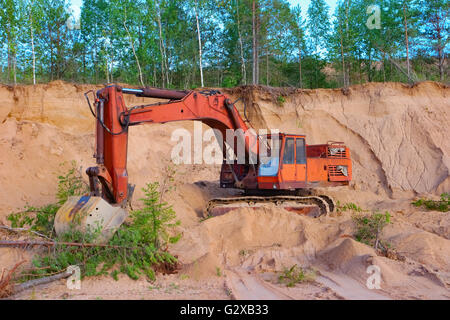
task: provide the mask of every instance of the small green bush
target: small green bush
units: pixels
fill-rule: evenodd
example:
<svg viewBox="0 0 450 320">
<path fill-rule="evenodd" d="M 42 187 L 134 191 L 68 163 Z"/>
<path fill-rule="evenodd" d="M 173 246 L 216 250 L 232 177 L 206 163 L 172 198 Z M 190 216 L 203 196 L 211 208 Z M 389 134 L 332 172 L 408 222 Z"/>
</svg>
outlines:
<svg viewBox="0 0 450 320">
<path fill-rule="evenodd" d="M 427 199 L 419 199 L 411 203 L 415 206 L 419 207 L 423 206 L 429 210 L 431 210 L 443 212 L 447 212 L 449 211 L 450 201 L 450 194 L 446 193 L 443 193 L 438 201 Z"/>
<path fill-rule="evenodd" d="M 58 175 L 58 184 L 57 193 L 58 205 L 62 206 L 67 200 L 71 196 L 79 196 L 85 194 L 89 192 L 89 187 L 84 181 L 78 168 L 76 161 L 72 161 L 71 166 L 67 173 L 63 175 Z M 60 166 L 66 165 L 63 162 Z"/>
<path fill-rule="evenodd" d="M 314 281 L 316 274 L 313 270 L 306 270 L 300 267 L 299 268 L 296 264 L 289 268 L 284 268 L 284 269 L 281 273 L 278 278 L 279 283 L 285 284 L 288 287 L 293 287 L 298 283 Z"/>
<path fill-rule="evenodd" d="M 344 212 L 350 210 L 357 211 L 355 212 L 360 212 L 364 211 L 362 208 L 355 204 L 351 202 L 349 203 L 342 204 L 338 201 L 337 200 L 337 204 L 336 208 L 337 212 Z"/>
<path fill-rule="evenodd" d="M 286 98 L 284 96 L 280 95 L 279 95 L 277 99 L 278 104 L 282 106 L 283 106 L 286 101 Z"/>
<path fill-rule="evenodd" d="M 54 231 L 53 229 L 55 216 L 60 206 L 56 204 L 50 204 L 42 207 L 38 207 L 26 206 L 24 211 L 16 213 L 10 214 L 7 218 L 8 221 L 10 221 L 13 228 L 17 228 L 30 227 L 30 230 L 37 232 L 47 237 L 54 237 Z"/>
<path fill-rule="evenodd" d="M 353 216 L 353 221 L 355 222 L 357 229 L 355 235 L 356 240 L 366 244 L 372 246 L 376 249 L 380 246 L 385 247 L 380 241 L 379 237 L 381 232 L 385 226 L 391 223 L 391 217 L 390 213 L 386 211 L 384 214 L 377 212 L 372 213 L 367 215 L 361 214 Z"/>
</svg>

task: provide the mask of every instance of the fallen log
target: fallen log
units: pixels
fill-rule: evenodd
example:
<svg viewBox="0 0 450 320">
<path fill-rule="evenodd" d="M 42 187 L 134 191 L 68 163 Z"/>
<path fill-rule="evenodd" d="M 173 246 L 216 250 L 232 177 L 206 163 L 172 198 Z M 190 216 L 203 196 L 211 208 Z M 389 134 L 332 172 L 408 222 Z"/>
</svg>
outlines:
<svg viewBox="0 0 450 320">
<path fill-rule="evenodd" d="M 46 241 L 35 241 L 21 240 L 17 241 L 11 240 L 0 240 L 0 247 L 26 247 L 43 246 L 50 247 L 62 245 L 68 246 L 79 247 L 101 247 L 105 248 L 126 249 L 135 249 L 138 247 L 131 247 L 112 245 L 105 244 L 85 243 L 66 242 Z"/>
<path fill-rule="evenodd" d="M 13 294 L 16 294 L 20 292 L 36 286 L 45 284 L 69 277 L 70 276 L 74 273 L 74 271 L 68 272 L 69 271 L 65 271 L 51 276 L 31 280 L 24 283 L 14 285 Z"/>
</svg>

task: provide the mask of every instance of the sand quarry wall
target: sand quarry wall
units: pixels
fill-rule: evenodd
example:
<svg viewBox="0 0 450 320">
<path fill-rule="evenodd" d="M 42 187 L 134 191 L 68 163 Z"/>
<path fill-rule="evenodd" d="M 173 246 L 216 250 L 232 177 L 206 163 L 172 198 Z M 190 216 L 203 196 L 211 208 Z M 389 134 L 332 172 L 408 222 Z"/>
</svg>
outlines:
<svg viewBox="0 0 450 320">
<path fill-rule="evenodd" d="M 382 197 L 409 197 L 419 193 L 439 193 L 450 190 L 449 170 L 450 166 L 450 130 L 450 89 L 438 83 L 426 82 L 411 87 L 395 83 L 356 85 L 346 91 L 325 89 L 311 90 L 278 89 L 259 87 L 241 87 L 225 91 L 235 100 L 241 96 L 246 103 L 246 114 L 255 128 L 275 128 L 285 132 L 306 134 L 309 145 L 329 141 L 344 141 L 351 149 L 354 168 L 352 188 L 376 194 Z M 61 171 L 60 163 L 75 160 L 84 168 L 95 163 L 92 157 L 94 145 L 94 120 L 87 106 L 83 93 L 102 86 L 78 85 L 57 81 L 47 84 L 32 86 L 0 86 L 0 183 L 2 187 L 0 194 L 0 217 L 27 204 L 40 205 L 54 201 L 56 189 L 56 174 Z M 172 130 L 181 126 L 193 130 L 192 122 L 134 127 L 130 129 L 129 154 L 128 163 L 130 180 L 137 185 L 137 190 L 147 182 L 160 179 L 164 168 L 170 160 L 170 152 L 176 142 L 170 140 Z M 218 180 L 219 166 L 196 165 L 181 167 L 180 181 Z M 145 99 L 127 96 L 126 101 L 129 106 L 142 103 Z M 238 105 L 242 115 L 244 106 L 241 100 Z"/>
<path fill-rule="evenodd" d="M 239 88 L 230 91 L 246 96 L 248 103 L 248 115 L 257 128 L 276 128 L 282 131 L 306 134 L 308 144 L 323 143 L 327 141 L 344 141 L 351 150 L 354 169 L 355 188 L 391 196 L 402 195 L 410 191 L 417 193 L 439 193 L 450 189 L 449 171 L 450 165 L 450 132 L 449 128 L 450 116 L 450 88 L 443 85 L 431 82 L 423 82 L 412 87 L 397 83 L 376 83 L 354 86 L 346 90 L 337 90 L 322 89 L 314 90 L 272 89 L 261 87 L 257 89 Z"/>
</svg>

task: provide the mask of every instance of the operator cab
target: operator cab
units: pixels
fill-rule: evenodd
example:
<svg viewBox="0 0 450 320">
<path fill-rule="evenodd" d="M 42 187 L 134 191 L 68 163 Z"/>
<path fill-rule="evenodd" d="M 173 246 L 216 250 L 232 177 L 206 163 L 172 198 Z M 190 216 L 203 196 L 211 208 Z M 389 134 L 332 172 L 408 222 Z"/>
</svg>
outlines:
<svg viewBox="0 0 450 320">
<path fill-rule="evenodd" d="M 235 179 L 245 182 L 237 188 L 246 189 L 287 190 L 348 185 L 352 177 L 350 150 L 342 142 L 331 142 L 319 145 L 306 145 L 305 135 L 281 134 L 263 135 L 259 137 L 260 147 L 259 160 L 256 166 L 256 172 L 252 171 L 252 165 L 232 164 L 223 163 L 220 180 L 221 188 L 236 188 Z"/>
<path fill-rule="evenodd" d="M 305 135 L 277 134 L 279 135 L 269 135 L 262 137 L 263 142 L 265 139 L 270 147 L 270 155 L 266 158 L 260 156 L 260 161 L 257 180 L 260 189 L 294 189 L 306 187 L 306 172 L 307 168 Z"/>
</svg>

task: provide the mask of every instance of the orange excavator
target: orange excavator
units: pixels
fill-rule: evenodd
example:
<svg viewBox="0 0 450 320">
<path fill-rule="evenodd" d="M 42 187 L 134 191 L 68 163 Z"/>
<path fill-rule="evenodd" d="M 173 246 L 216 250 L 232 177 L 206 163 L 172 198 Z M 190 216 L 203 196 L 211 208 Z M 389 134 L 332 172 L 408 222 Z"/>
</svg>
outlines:
<svg viewBox="0 0 450 320">
<path fill-rule="evenodd" d="M 277 133 L 258 135 L 247 125 L 248 121 L 243 120 L 233 102 L 224 94 L 216 90 L 194 91 L 181 91 L 152 88 L 130 89 L 115 85 L 109 85 L 95 93 L 91 91 L 85 93 L 89 107 L 96 120 L 96 149 L 94 155 L 97 165 L 86 170 L 90 186 L 90 194 L 79 197 L 70 197 L 57 213 L 55 219 L 55 229 L 58 235 L 74 226 L 74 221 L 81 229 L 98 228 L 102 230 L 102 240 L 109 239 L 127 217 L 127 204 L 131 199 L 134 187 L 128 183 L 127 164 L 127 148 L 129 128 L 136 125 L 191 120 L 200 121 L 212 128 L 224 138 L 230 129 L 234 134 L 232 143 L 228 140 L 217 138 L 223 150 L 223 162 L 220 177 L 220 187 L 240 189 L 244 191 L 243 195 L 226 198 L 218 198 L 210 200 L 206 209 L 206 214 L 215 216 L 223 214 L 237 207 L 259 207 L 271 203 L 297 213 L 316 217 L 334 210 L 334 201 L 325 195 L 315 195 L 313 189 L 319 187 L 347 186 L 352 179 L 352 168 L 349 149 L 341 142 L 330 142 L 318 145 L 307 145 L 304 135 Z M 162 99 L 167 101 L 127 108 L 124 99 L 125 93 L 141 97 Z M 226 153 L 231 148 L 235 156 L 232 160 Z M 239 154 L 238 144 L 243 145 L 243 156 Z M 94 95 L 94 102 L 92 106 L 89 97 L 90 92 Z"/>
</svg>

